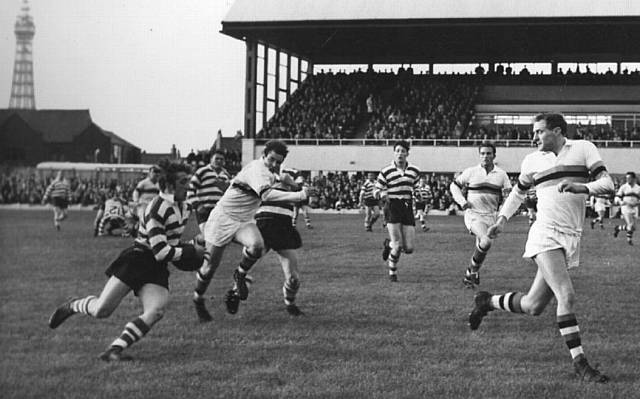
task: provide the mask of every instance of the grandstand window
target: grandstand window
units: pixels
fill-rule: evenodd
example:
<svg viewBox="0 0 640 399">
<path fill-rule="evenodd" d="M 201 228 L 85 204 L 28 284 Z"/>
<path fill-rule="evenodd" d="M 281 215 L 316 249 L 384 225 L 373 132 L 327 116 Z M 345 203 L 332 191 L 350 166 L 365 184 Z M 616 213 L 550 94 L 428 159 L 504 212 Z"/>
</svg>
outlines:
<svg viewBox="0 0 640 399">
<path fill-rule="evenodd" d="M 584 125 L 611 125 L 611 116 L 603 115 L 565 115 L 565 119 L 569 125 L 575 125 L 579 124 Z"/>
<path fill-rule="evenodd" d="M 256 83 L 260 84 L 264 84 L 264 58 L 263 58 L 259 56 L 257 60 Z"/>
<path fill-rule="evenodd" d="M 298 77 L 298 58 L 294 56 L 291 56 L 291 69 L 290 67 L 291 74 L 290 79 L 297 81 Z"/>
<path fill-rule="evenodd" d="M 267 73 L 269 74 L 273 74 L 274 76 L 276 69 L 276 58 L 277 60 L 276 50 L 272 48 L 268 48 L 267 69 Z"/>
<path fill-rule="evenodd" d="M 287 101 L 287 95 L 286 91 L 279 91 L 278 100 L 279 104 L 282 105 Z"/>
<path fill-rule="evenodd" d="M 304 60 L 301 60 L 300 72 L 301 76 L 301 80 L 304 81 L 306 78 L 309 71 L 309 65 L 308 61 Z"/>
<path fill-rule="evenodd" d="M 267 101 L 267 115 L 266 113 L 267 119 L 269 119 L 274 115 L 275 111 L 275 102 L 273 101 Z"/>
<path fill-rule="evenodd" d="M 279 81 L 279 88 L 284 90 L 287 86 L 287 82 L 288 78 L 287 69 L 288 69 L 286 65 L 281 65 L 279 69 L 279 77 L 278 75 Z M 286 57 L 280 57 L 282 58 L 280 59 L 284 58 Z"/>
<path fill-rule="evenodd" d="M 276 82 L 275 75 L 271 73 L 267 75 L 267 99 L 272 100 L 274 100 L 276 95 Z"/>
<path fill-rule="evenodd" d="M 261 111 L 257 111 L 256 114 L 256 118 L 255 122 L 256 126 L 256 132 L 260 132 L 262 130 L 263 126 L 263 114 Z"/>
<path fill-rule="evenodd" d="M 321 71 L 328 72 L 337 73 L 342 72 L 348 74 L 356 72 L 359 70 L 363 72 L 367 70 L 368 66 L 365 64 L 340 64 L 336 65 L 328 64 L 322 64 L 318 65 L 314 65 L 314 74 L 320 73 Z"/>
<path fill-rule="evenodd" d="M 522 115 L 495 115 L 493 120 L 494 124 L 501 125 L 501 124 L 508 125 L 531 125 L 534 115 L 532 114 L 526 114 Z"/>
<path fill-rule="evenodd" d="M 621 63 L 621 72 L 624 72 L 626 69 L 630 74 L 631 72 L 640 71 L 640 63 Z"/>
<path fill-rule="evenodd" d="M 264 90 L 264 86 L 260 85 L 256 85 L 256 111 L 261 113 L 265 110 L 263 110 Z"/>
<path fill-rule="evenodd" d="M 475 64 L 434 64 L 434 74 L 474 74 L 479 64 L 483 69 L 485 73 L 488 69 L 488 64 L 484 63 L 484 64 L 473 63 Z"/>
<path fill-rule="evenodd" d="M 265 57 L 265 45 L 259 43 L 257 47 L 257 49 L 258 57 L 263 58 Z"/>
<path fill-rule="evenodd" d="M 291 88 L 290 94 L 295 92 L 296 91 L 298 87 L 298 83 L 293 81 L 292 81 L 290 85 L 290 90 Z"/>
</svg>

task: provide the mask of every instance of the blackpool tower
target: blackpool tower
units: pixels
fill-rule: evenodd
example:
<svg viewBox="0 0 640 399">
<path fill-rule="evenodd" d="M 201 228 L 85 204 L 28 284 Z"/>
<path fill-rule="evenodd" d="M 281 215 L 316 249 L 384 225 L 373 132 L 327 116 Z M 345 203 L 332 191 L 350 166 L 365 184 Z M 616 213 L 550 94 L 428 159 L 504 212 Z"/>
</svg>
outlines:
<svg viewBox="0 0 640 399">
<path fill-rule="evenodd" d="M 11 95 L 9 105 L 9 109 L 35 109 L 35 100 L 33 70 L 32 41 L 35 34 L 35 26 L 32 18 L 29 14 L 29 10 L 28 0 L 23 0 L 21 11 L 17 18 L 14 31 L 16 36 L 16 51 L 12 84 Z"/>
</svg>

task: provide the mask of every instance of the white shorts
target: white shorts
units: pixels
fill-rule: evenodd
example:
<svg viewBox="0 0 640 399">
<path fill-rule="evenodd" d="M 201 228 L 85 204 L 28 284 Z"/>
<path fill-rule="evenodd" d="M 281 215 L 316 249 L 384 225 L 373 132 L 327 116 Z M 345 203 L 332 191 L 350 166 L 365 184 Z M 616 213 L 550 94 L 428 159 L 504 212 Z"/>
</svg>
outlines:
<svg viewBox="0 0 640 399">
<path fill-rule="evenodd" d="M 636 218 L 638 218 L 638 206 L 632 206 L 625 205 L 621 206 L 621 213 L 624 215 L 631 215 L 635 217 Z"/>
<path fill-rule="evenodd" d="M 525 247 L 523 258 L 532 258 L 541 253 L 560 248 L 564 250 L 565 257 L 567 268 L 579 267 L 580 244 L 581 236 L 578 234 L 570 234 L 562 232 L 555 228 L 550 226 L 544 226 L 534 222 L 530 229 Z"/>
<path fill-rule="evenodd" d="M 596 202 L 594 205 L 594 211 L 597 212 L 605 212 L 607 207 L 606 206 L 605 204 L 600 203 Z"/>
<path fill-rule="evenodd" d="M 222 212 L 223 207 L 215 207 L 209 216 L 203 231 L 206 243 L 212 245 L 219 247 L 225 246 L 233 240 L 237 232 L 246 225 L 255 224 L 255 220 L 244 221 L 240 221 L 230 218 L 229 216 Z"/>
<path fill-rule="evenodd" d="M 465 210 L 464 219 L 465 225 L 468 230 L 473 233 L 472 228 L 473 225 L 484 224 L 485 226 L 485 230 L 492 225 L 496 223 L 497 218 L 497 214 L 480 214 L 469 210 Z"/>
</svg>

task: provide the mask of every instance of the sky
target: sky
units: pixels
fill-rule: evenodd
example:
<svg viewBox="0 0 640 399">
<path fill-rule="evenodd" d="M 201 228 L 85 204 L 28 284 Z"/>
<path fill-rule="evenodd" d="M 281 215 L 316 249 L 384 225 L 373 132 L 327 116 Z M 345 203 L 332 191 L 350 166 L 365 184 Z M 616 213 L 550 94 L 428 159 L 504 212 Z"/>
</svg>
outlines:
<svg viewBox="0 0 640 399">
<path fill-rule="evenodd" d="M 201 150 L 210 148 L 219 129 L 227 136 L 234 136 L 237 130 L 243 130 L 245 42 L 220 34 L 221 24 L 233 0 L 28 0 L 36 30 L 33 42 L 33 53 L 36 109 L 89 109 L 94 123 L 150 153 L 169 152 L 173 143 L 184 156 L 192 149 Z M 13 28 L 23 0 L 0 0 L 0 108 L 7 108 L 9 104 L 16 41 Z"/>
</svg>

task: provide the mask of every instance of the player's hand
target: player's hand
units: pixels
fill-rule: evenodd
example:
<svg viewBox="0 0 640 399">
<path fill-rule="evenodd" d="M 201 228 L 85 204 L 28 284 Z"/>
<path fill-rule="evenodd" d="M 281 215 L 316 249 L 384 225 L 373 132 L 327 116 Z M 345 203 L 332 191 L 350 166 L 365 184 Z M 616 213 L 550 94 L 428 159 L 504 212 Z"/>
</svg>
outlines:
<svg viewBox="0 0 640 399">
<path fill-rule="evenodd" d="M 471 208 L 470 204 L 467 201 L 461 208 L 463 209 L 461 210 L 466 210 Z"/>
<path fill-rule="evenodd" d="M 588 188 L 583 184 L 573 183 L 567 180 L 562 180 L 557 186 L 558 191 L 562 193 L 563 192 L 575 193 L 577 194 L 581 193 L 588 194 Z"/>
<path fill-rule="evenodd" d="M 506 218 L 502 216 L 500 216 L 495 224 L 491 225 L 487 230 L 487 235 L 489 238 L 494 239 L 498 237 L 498 236 L 503 230 L 506 223 Z"/>
</svg>

